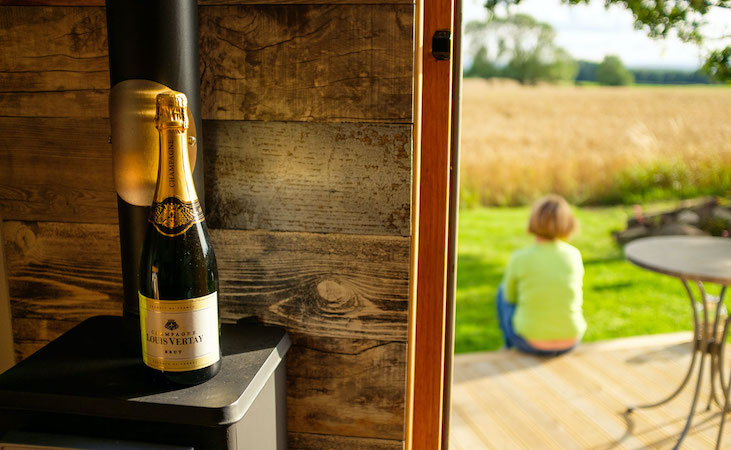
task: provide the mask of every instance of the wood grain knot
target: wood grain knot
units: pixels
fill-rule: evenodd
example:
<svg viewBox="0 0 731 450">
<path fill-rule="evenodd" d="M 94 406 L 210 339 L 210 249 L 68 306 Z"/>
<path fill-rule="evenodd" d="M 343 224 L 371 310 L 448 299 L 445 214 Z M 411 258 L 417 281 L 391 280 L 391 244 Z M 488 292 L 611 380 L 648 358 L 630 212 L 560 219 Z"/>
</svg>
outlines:
<svg viewBox="0 0 731 450">
<path fill-rule="evenodd" d="M 5 234 L 9 244 L 14 244 L 17 250 L 21 254 L 26 254 L 32 248 L 33 248 L 36 242 L 36 235 L 33 229 L 20 222 L 7 222 L 4 224 L 5 228 Z"/>
<path fill-rule="evenodd" d="M 317 285 L 317 289 L 320 299 L 318 299 L 319 307 L 323 310 L 329 312 L 343 313 L 355 310 L 357 306 L 357 299 L 355 293 L 350 289 L 342 284 L 332 280 L 324 280 Z"/>
</svg>

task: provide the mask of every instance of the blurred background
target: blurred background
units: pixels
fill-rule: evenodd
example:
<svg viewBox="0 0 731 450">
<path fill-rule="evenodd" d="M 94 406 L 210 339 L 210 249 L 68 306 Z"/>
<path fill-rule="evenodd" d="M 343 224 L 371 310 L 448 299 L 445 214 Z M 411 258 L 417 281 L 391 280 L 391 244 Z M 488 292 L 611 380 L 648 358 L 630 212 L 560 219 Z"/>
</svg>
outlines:
<svg viewBox="0 0 731 450">
<path fill-rule="evenodd" d="M 711 6 L 699 12 L 672 9 L 683 2 L 667 2 L 665 11 L 629 7 L 615 2 L 540 0 L 487 0 L 467 0 L 465 4 L 464 82 L 463 93 L 456 352 L 498 349 L 502 344 L 494 312 L 494 296 L 511 252 L 532 242 L 525 230 L 531 202 L 549 192 L 561 194 L 574 205 L 583 227 L 571 242 L 581 250 L 586 266 L 584 308 L 589 327 L 585 341 L 692 329 L 684 295 L 679 281 L 638 269 L 625 261 L 621 245 L 633 238 L 656 234 L 707 234 L 727 236 L 731 225 L 731 88 L 729 71 L 731 8 Z M 627 2 L 631 4 L 657 5 L 662 2 Z"/>
</svg>

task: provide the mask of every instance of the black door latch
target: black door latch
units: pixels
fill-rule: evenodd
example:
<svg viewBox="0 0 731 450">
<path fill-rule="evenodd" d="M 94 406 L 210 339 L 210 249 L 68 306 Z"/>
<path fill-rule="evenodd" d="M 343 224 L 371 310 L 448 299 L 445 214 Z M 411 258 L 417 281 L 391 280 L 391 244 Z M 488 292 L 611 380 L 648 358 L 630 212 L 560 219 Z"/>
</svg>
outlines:
<svg viewBox="0 0 731 450">
<path fill-rule="evenodd" d="M 432 40 L 432 54 L 436 60 L 449 60 L 451 55 L 450 56 L 451 44 L 451 30 L 437 30 L 434 34 Z"/>
</svg>

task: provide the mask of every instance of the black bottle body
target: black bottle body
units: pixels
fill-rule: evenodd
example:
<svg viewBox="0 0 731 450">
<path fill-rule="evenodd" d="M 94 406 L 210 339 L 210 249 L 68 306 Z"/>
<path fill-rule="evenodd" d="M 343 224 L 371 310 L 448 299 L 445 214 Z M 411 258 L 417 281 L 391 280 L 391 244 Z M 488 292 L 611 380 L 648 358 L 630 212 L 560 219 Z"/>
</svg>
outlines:
<svg viewBox="0 0 731 450">
<path fill-rule="evenodd" d="M 149 298 L 165 300 L 185 300 L 204 297 L 218 292 L 218 280 L 215 256 L 205 222 L 199 222 L 180 235 L 172 237 L 162 235 L 150 222 L 147 227 L 140 263 L 140 294 Z M 178 384 L 199 384 L 215 376 L 221 365 L 219 345 L 219 359 L 210 366 L 188 371 L 161 371 L 164 378 Z M 220 334 L 220 328 L 214 331 Z M 218 316 L 218 306 L 216 312 Z"/>
</svg>

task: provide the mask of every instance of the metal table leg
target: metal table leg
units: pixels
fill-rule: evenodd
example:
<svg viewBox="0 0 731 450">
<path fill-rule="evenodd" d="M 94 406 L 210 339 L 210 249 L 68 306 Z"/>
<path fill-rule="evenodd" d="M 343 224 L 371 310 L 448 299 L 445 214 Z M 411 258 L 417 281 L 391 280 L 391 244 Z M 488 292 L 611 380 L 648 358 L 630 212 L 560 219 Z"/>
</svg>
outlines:
<svg viewBox="0 0 731 450">
<path fill-rule="evenodd" d="M 693 315 L 694 333 L 692 356 L 691 362 L 688 370 L 683 380 L 678 388 L 666 398 L 654 403 L 631 406 L 627 408 L 627 413 L 632 413 L 635 409 L 650 408 L 660 406 L 674 399 L 685 387 L 692 376 L 696 361 L 696 358 L 700 349 L 699 342 L 695 337 L 699 335 L 699 327 L 697 313 L 695 306 L 695 299 L 685 280 L 682 280 L 690 298 L 690 304 Z"/>
<path fill-rule="evenodd" d="M 708 305 L 707 296 L 704 288 L 702 282 L 696 282 L 700 292 L 701 300 L 703 307 L 703 326 L 701 330 L 700 359 L 698 377 L 691 407 L 685 426 L 673 449 L 678 449 L 685 437 L 691 425 L 700 391 L 703 377 L 703 370 L 706 353 L 708 349 Z M 682 279 L 683 284 L 693 304 L 695 327 L 697 330 L 697 315 L 695 312 L 695 300 L 686 280 Z"/>
<path fill-rule="evenodd" d="M 723 332 L 719 344 L 719 375 L 723 392 L 723 406 L 721 412 L 720 422 L 716 445 L 716 450 L 720 449 L 723 433 L 726 415 L 730 407 L 731 407 L 729 399 L 731 388 L 731 374 L 728 383 L 724 384 L 724 351 L 729 329 L 729 324 L 731 320 L 731 314 L 729 314 L 725 320 Z M 722 303 L 726 288 L 726 286 L 723 286 L 720 296 L 719 305 L 719 310 Z"/>
<path fill-rule="evenodd" d="M 729 315 L 727 310 L 727 316 L 724 322 L 723 330 L 720 338 L 718 350 L 718 366 L 719 378 L 721 385 L 721 392 L 726 392 L 727 388 L 725 383 L 724 366 L 724 362 L 725 358 L 724 351 L 729 330 L 729 326 L 731 321 L 731 315 Z M 726 286 L 723 286 L 719 296 L 719 306 L 717 314 L 720 314 L 720 308 L 724 303 L 724 297 L 726 290 Z M 721 406 L 720 402 L 718 406 Z"/>
<path fill-rule="evenodd" d="M 628 407 L 626 412 L 631 413 L 636 409 L 651 408 L 660 406 L 672 400 L 685 388 L 693 373 L 693 369 L 695 365 L 699 349 L 698 342 L 694 340 L 692 352 L 693 352 L 690 366 L 683 380 L 678 388 L 666 398 L 657 402 L 648 404 L 638 405 Z"/>
<path fill-rule="evenodd" d="M 719 428 L 719 432 L 717 438 L 716 447 L 715 445 L 716 450 L 720 449 L 721 441 L 722 440 L 725 418 L 730 406 L 729 397 L 731 385 L 731 377 L 728 383 L 725 388 L 724 393 L 724 405 L 721 412 L 721 416 Z"/>
<path fill-rule="evenodd" d="M 719 322 L 721 319 L 721 313 L 724 308 L 724 299 L 726 286 L 722 286 L 719 296 L 714 302 L 716 304 L 712 330 L 710 333 L 709 352 L 711 356 L 711 367 L 710 376 L 711 390 L 706 408 L 706 411 L 710 411 L 711 403 L 715 402 L 719 407 L 723 408 L 723 404 L 719 401 L 716 391 L 716 378 L 718 378 L 720 385 L 720 393 L 725 394 L 725 388 L 723 370 L 723 355 L 728 328 L 728 315 L 724 321 L 723 330 L 719 337 Z"/>
<path fill-rule="evenodd" d="M 708 316 L 708 300 L 703 284 L 697 281 L 703 313 L 702 325 L 699 323 L 698 312 L 696 308 L 696 300 L 694 295 L 685 279 L 681 279 L 688 295 L 693 316 L 694 333 L 693 340 L 692 358 L 688 371 L 685 376 L 679 387 L 666 398 L 658 402 L 630 407 L 627 410 L 628 414 L 639 408 L 650 408 L 660 406 L 672 400 L 685 388 L 693 374 L 697 357 L 699 356 L 700 361 L 697 373 L 698 377 L 693 397 L 691 408 L 684 428 L 679 437 L 674 449 L 678 448 L 684 439 L 691 425 L 701 388 L 704 368 L 705 356 L 709 349 L 709 337 L 707 332 L 709 323 Z M 712 368 L 711 375 L 713 381 L 715 370 L 721 364 L 720 360 L 718 365 L 710 354 Z M 712 399 L 715 395 L 715 391 L 711 392 Z M 731 385 L 731 380 L 726 388 Z"/>
</svg>

